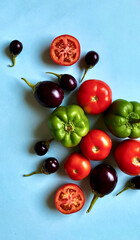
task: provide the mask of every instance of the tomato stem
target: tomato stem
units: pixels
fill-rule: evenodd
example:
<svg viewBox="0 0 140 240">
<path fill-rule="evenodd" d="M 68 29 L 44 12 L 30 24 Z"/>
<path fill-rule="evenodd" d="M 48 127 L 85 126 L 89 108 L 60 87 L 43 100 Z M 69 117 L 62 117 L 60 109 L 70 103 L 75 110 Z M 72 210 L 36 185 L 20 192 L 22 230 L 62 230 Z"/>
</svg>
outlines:
<svg viewBox="0 0 140 240">
<path fill-rule="evenodd" d="M 94 196 L 88 209 L 86 213 L 89 213 L 91 210 L 93 206 L 99 197 L 100 196 L 96 193 L 94 193 Z"/>
<path fill-rule="evenodd" d="M 13 64 L 8 66 L 11 67 L 15 66 L 15 64 L 16 60 L 15 62 L 16 55 L 13 55 L 12 53 L 12 58 Z"/>
</svg>

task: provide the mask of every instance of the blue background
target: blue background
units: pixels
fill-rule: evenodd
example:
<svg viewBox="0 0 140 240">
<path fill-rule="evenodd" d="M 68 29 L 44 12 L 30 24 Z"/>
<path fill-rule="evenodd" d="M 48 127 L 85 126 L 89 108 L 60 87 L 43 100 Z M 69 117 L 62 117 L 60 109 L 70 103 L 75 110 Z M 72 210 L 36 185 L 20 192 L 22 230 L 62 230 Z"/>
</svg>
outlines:
<svg viewBox="0 0 140 240">
<path fill-rule="evenodd" d="M 36 156 L 33 152 L 33 146 L 36 141 L 51 138 L 47 126 L 47 120 L 52 110 L 41 107 L 34 98 L 30 89 L 20 78 L 24 77 L 33 83 L 48 79 L 56 82 L 56 77 L 44 74 L 48 71 L 53 71 L 57 73 L 68 73 L 74 75 L 78 82 L 84 71 L 82 58 L 88 50 L 94 50 L 99 53 L 100 59 L 94 69 L 88 71 L 86 79 L 100 79 L 109 84 L 113 93 L 113 100 L 120 98 L 139 101 L 140 77 L 140 0 L 73 0 L 69 1 L 59 0 L 26 0 L 22 1 L 14 0 L 0 1 L 0 125 L 0 240 L 7 240 L 44 240 L 49 239 L 53 240 L 66 239 L 92 240 L 131 239 L 136 240 L 140 239 L 139 203 L 140 195 L 139 191 L 130 190 L 115 198 L 116 193 L 121 190 L 125 183 L 130 177 L 119 171 L 112 154 L 105 160 L 117 170 L 118 176 L 118 183 L 114 191 L 109 195 L 97 201 L 91 213 L 85 214 L 92 198 L 90 186 L 87 178 L 79 182 L 74 182 L 64 173 L 63 166 L 65 158 L 72 152 L 79 148 L 68 150 L 58 143 L 53 142 L 47 155 L 43 157 Z M 49 48 L 53 39 L 62 34 L 69 34 L 77 37 L 81 45 L 81 59 L 75 65 L 68 67 L 59 66 L 52 62 L 49 55 Z M 56 210 L 54 204 L 55 191 L 62 185 L 69 182 L 73 182 L 81 186 L 85 194 L 86 202 L 82 210 L 75 214 L 69 215 L 63 215 Z M 21 176 L 35 170 L 45 158 L 55 156 L 60 161 L 60 168 L 58 172 L 49 176 L 37 175 L 26 179 Z M 16 66 L 12 68 L 7 67 L 11 62 L 7 48 L 10 42 L 15 39 L 20 40 L 24 46 L 22 53 L 17 58 Z M 91 128 L 99 128 L 106 131 L 103 121 L 101 116 L 89 116 Z M 65 100 L 62 105 L 76 103 L 75 93 L 65 93 Z M 119 140 L 110 134 L 113 141 L 113 151 Z M 99 163 L 92 162 L 92 168 Z"/>
</svg>

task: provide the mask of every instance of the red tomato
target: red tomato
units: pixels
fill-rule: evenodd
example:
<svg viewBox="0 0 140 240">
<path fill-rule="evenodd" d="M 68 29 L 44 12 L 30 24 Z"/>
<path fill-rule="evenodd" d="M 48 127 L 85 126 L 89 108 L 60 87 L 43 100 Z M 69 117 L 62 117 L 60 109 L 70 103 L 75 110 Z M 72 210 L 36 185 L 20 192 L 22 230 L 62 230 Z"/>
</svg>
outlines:
<svg viewBox="0 0 140 240">
<path fill-rule="evenodd" d="M 53 40 L 53 41 L 51 45 L 50 52 L 50 53 L 52 60 L 58 64 L 66 66 L 68 66 L 72 65 L 77 62 L 80 56 L 80 46 L 79 42 L 75 37 L 68 35 L 62 35 L 57 37 Z"/>
<path fill-rule="evenodd" d="M 76 180 L 80 180 L 88 176 L 91 170 L 91 166 L 90 161 L 81 154 L 79 153 L 72 153 L 66 160 L 65 165 L 64 163 L 64 168 L 66 172 L 69 176 L 71 179 Z"/>
<path fill-rule="evenodd" d="M 104 82 L 100 80 L 90 79 L 92 80 L 88 80 L 81 84 L 81 85 L 77 93 L 77 99 L 78 103 L 83 109 L 86 113 L 91 114 L 98 114 L 103 112 L 111 105 L 112 99 L 112 92 L 109 86 Z"/>
<path fill-rule="evenodd" d="M 120 169 L 125 173 L 129 175 L 136 176 L 136 175 L 140 175 L 140 141 L 136 140 L 132 140 L 128 139 L 130 140 L 125 140 L 120 143 L 119 144 L 115 150 L 115 159 Z"/>
<path fill-rule="evenodd" d="M 80 210 L 84 205 L 85 201 L 85 197 L 83 192 L 79 186 L 75 184 L 69 183 L 71 184 L 66 184 L 59 188 L 55 196 L 55 205 L 58 210 L 62 213 L 65 214 L 69 214 L 74 213 Z"/>
<path fill-rule="evenodd" d="M 80 146 L 82 152 L 88 159 L 92 160 L 96 160 L 96 161 L 105 159 L 109 154 L 112 146 L 112 142 L 110 137 L 103 131 L 101 130 L 96 129 L 89 131 L 87 135 L 81 139 Z"/>
</svg>

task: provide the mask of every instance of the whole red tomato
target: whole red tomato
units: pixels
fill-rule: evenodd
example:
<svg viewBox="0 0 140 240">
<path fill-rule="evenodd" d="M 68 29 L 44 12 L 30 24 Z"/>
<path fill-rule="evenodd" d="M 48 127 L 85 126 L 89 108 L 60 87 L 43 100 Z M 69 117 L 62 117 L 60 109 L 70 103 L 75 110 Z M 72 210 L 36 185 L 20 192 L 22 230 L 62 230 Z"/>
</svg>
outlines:
<svg viewBox="0 0 140 240">
<path fill-rule="evenodd" d="M 81 85 L 77 93 L 77 99 L 78 103 L 83 109 L 86 113 L 91 114 L 98 114 L 103 112 L 111 105 L 112 99 L 112 92 L 109 86 L 104 82 L 100 80 L 90 79 L 92 80 L 88 80 L 81 84 Z"/>
<path fill-rule="evenodd" d="M 72 153 L 66 160 L 64 166 L 64 168 L 66 172 L 69 176 L 71 179 L 76 180 L 80 180 L 88 176 L 91 170 L 91 165 L 89 160 L 84 156 L 80 153 L 74 152 L 76 153 Z"/>
<path fill-rule="evenodd" d="M 107 135 L 104 131 L 96 129 L 92 129 L 94 130 L 89 131 L 87 135 L 84 137 L 82 139 L 80 143 L 80 148 L 82 152 L 88 159 L 92 160 L 96 160 L 96 161 L 105 159 L 109 154 L 112 146 L 112 142 L 111 139 L 108 134 Z"/>
<path fill-rule="evenodd" d="M 56 193 L 55 198 L 55 205 L 56 207 L 61 213 L 66 214 L 71 214 L 76 212 L 80 210 L 84 205 L 85 201 L 85 197 L 83 192 L 79 186 L 75 184 L 69 183 L 70 184 L 66 184 L 60 187 Z"/>
<path fill-rule="evenodd" d="M 136 176 L 136 175 L 140 175 L 140 141 L 136 140 L 132 140 L 128 139 L 130 140 L 125 140 L 120 143 L 119 144 L 115 150 L 115 159 L 120 169 L 125 173 L 129 175 Z"/>
<path fill-rule="evenodd" d="M 54 62 L 61 65 L 68 66 L 72 65 L 77 62 L 80 56 L 80 45 L 78 40 L 74 37 L 70 35 L 63 35 L 56 37 L 53 41 L 51 45 L 50 52 L 51 57 Z"/>
</svg>

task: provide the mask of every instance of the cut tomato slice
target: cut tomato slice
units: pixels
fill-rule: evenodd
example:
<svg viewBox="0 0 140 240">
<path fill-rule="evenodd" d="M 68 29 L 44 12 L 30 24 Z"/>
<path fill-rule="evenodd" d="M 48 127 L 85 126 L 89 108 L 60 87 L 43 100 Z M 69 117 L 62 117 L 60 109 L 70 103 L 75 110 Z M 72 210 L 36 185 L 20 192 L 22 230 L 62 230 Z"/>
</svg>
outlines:
<svg viewBox="0 0 140 240">
<path fill-rule="evenodd" d="M 66 184 L 59 188 L 55 196 L 55 205 L 58 210 L 62 213 L 65 214 L 70 214 L 79 211 L 84 205 L 85 201 L 85 197 L 83 192 L 79 186 L 75 184 L 69 183 L 71 184 Z"/>
<path fill-rule="evenodd" d="M 77 62 L 80 56 L 80 46 L 79 42 L 75 37 L 68 35 L 62 35 L 57 37 L 53 40 L 53 41 L 51 45 L 50 52 L 50 53 L 52 60 L 58 64 L 66 66 L 68 66 L 72 65 Z"/>
</svg>

